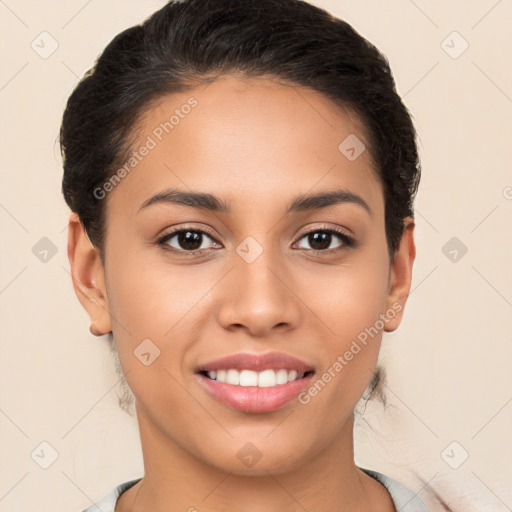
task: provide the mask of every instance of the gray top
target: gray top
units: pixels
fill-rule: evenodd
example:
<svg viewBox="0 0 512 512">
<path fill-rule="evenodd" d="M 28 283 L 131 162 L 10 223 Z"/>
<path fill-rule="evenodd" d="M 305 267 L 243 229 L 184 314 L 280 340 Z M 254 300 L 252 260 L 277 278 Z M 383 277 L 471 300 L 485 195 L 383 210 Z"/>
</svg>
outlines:
<svg viewBox="0 0 512 512">
<path fill-rule="evenodd" d="M 427 508 L 417 495 L 395 480 L 381 473 L 363 468 L 359 468 L 364 472 L 382 484 L 387 490 L 391 496 L 397 512 L 429 512 Z M 119 484 L 101 499 L 81 512 L 115 512 L 115 506 L 117 501 L 121 494 L 141 480 L 140 478 Z"/>
</svg>

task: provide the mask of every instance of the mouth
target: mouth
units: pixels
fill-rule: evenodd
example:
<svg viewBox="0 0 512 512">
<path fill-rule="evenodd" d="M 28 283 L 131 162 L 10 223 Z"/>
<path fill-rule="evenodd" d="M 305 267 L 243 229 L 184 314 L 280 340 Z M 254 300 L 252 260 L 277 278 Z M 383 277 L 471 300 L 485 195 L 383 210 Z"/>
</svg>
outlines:
<svg viewBox="0 0 512 512">
<path fill-rule="evenodd" d="M 247 413 L 258 413 L 271 412 L 283 407 L 295 399 L 302 390 L 308 386 L 315 372 L 314 368 L 306 363 L 288 355 L 277 353 L 264 354 L 266 355 L 242 354 L 237 354 L 205 364 L 197 369 L 196 375 L 203 386 L 215 399 L 232 408 Z"/>
</svg>

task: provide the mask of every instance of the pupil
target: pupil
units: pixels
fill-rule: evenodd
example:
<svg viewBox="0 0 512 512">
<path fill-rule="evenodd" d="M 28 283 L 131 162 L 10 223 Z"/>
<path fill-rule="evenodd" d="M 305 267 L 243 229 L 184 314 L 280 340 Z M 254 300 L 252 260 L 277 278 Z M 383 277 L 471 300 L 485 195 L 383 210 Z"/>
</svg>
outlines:
<svg viewBox="0 0 512 512">
<path fill-rule="evenodd" d="M 201 244 L 201 240 L 202 234 L 195 232 L 186 231 L 178 234 L 178 241 L 180 245 L 183 249 L 194 250 L 200 248 Z"/>
<path fill-rule="evenodd" d="M 309 235 L 309 242 L 311 247 L 316 250 L 320 250 L 329 248 L 331 241 L 331 233 L 320 233 L 316 232 L 318 233 L 313 233 Z"/>
</svg>

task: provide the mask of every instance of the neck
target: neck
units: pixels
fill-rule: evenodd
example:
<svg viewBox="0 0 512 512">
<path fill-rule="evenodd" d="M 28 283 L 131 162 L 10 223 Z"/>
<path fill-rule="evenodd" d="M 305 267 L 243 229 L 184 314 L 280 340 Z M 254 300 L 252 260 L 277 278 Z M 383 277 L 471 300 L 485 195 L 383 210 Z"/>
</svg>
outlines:
<svg viewBox="0 0 512 512">
<path fill-rule="evenodd" d="M 168 438 L 145 418 L 144 411 L 137 410 L 144 460 L 144 478 L 120 497 L 116 505 L 116 512 L 171 511 L 208 512 L 233 509 L 235 503 L 237 512 L 252 512 L 264 510 L 268 512 L 296 512 L 306 510 L 322 510 L 326 512 L 351 512 L 371 510 L 377 512 L 395 512 L 390 496 L 383 486 L 359 470 L 353 461 L 353 415 L 347 422 L 338 436 L 298 467 L 282 472 L 265 471 L 260 474 L 250 476 L 222 470 L 204 463 Z"/>
</svg>

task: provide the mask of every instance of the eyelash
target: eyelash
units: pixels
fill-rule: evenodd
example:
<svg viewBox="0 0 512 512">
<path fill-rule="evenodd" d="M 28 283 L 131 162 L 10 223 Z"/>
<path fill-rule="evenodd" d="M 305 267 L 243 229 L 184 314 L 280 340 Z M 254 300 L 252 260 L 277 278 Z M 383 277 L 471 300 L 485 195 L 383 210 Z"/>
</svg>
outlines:
<svg viewBox="0 0 512 512">
<path fill-rule="evenodd" d="M 342 242 L 340 246 L 332 249 L 300 249 L 315 254 L 331 254 L 354 247 L 356 244 L 355 240 L 342 231 L 331 227 L 320 227 L 302 234 L 297 241 L 299 241 L 313 233 L 329 233 L 337 236 Z M 196 228 L 192 227 L 182 227 L 164 235 L 156 241 L 157 245 L 161 246 L 165 249 L 175 253 L 179 253 L 186 256 L 195 256 L 206 249 L 197 249 L 192 251 L 188 251 L 183 249 L 177 249 L 170 246 L 167 242 L 177 235 L 184 232 L 191 232 L 206 235 L 216 243 L 219 243 L 211 233 L 203 229 Z"/>
</svg>

